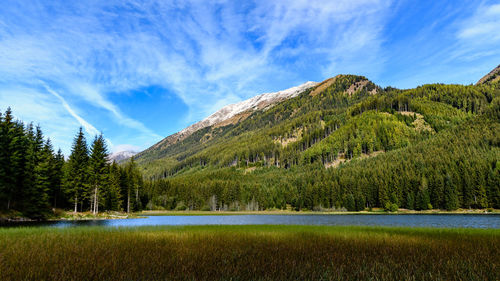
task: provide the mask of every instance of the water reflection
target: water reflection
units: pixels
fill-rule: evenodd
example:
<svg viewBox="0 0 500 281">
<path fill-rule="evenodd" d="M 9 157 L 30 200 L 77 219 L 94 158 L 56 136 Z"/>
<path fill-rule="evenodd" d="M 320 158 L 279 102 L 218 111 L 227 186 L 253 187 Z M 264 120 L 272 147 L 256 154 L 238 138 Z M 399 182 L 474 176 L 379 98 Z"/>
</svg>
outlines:
<svg viewBox="0 0 500 281">
<path fill-rule="evenodd" d="M 151 216 L 146 218 L 132 219 L 69 221 L 29 222 L 1 224 L 5 226 L 40 226 L 63 227 L 100 226 L 112 227 L 174 225 L 337 225 L 376 226 L 427 227 L 454 228 L 500 228 L 500 215 L 241 215 L 219 216 L 210 216 Z"/>
</svg>

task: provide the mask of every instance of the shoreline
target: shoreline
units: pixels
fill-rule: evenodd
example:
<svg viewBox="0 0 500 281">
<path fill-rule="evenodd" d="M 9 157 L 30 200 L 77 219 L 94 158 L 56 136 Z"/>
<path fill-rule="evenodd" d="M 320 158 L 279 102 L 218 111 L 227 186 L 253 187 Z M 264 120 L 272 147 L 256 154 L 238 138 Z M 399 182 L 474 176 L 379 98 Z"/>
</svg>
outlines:
<svg viewBox="0 0 500 281">
<path fill-rule="evenodd" d="M 249 211 L 200 211 L 196 210 L 188 211 L 145 211 L 134 213 L 140 216 L 184 216 L 182 215 L 191 216 L 213 216 L 222 215 L 220 216 L 229 215 L 496 215 L 500 214 L 500 210 L 496 209 L 489 211 L 486 209 L 461 209 L 453 211 L 433 210 L 418 211 L 401 209 L 396 212 L 388 212 L 381 209 L 379 210 L 375 209 L 372 211 L 355 211 L 351 212 L 347 211 L 293 211 L 289 210 Z"/>
<path fill-rule="evenodd" d="M 95 215 L 90 212 L 66 212 L 59 216 L 55 216 L 42 220 L 32 219 L 15 214 L 0 214 L 0 223 L 5 222 L 19 222 L 56 221 L 81 220 L 79 221 L 92 220 L 125 219 L 143 218 L 147 216 L 226 216 L 249 215 L 500 215 L 500 209 L 489 210 L 485 209 L 459 209 L 454 211 L 432 210 L 418 211 L 401 209 L 396 212 L 388 212 L 381 209 L 375 209 L 372 211 L 303 211 L 281 210 L 247 211 L 201 211 L 197 210 L 181 211 L 144 211 L 131 213 L 113 212 L 105 212 Z"/>
<path fill-rule="evenodd" d="M 20 222 L 18 223 L 29 222 L 57 221 L 76 221 L 97 220 L 120 219 L 142 218 L 136 213 L 108 212 L 99 213 L 95 215 L 90 212 L 76 212 L 78 213 L 70 212 L 65 212 L 64 214 L 57 216 L 52 216 L 42 220 L 38 219 L 33 219 L 25 217 L 18 215 L 0 214 L 0 223 L 13 223 Z"/>
</svg>

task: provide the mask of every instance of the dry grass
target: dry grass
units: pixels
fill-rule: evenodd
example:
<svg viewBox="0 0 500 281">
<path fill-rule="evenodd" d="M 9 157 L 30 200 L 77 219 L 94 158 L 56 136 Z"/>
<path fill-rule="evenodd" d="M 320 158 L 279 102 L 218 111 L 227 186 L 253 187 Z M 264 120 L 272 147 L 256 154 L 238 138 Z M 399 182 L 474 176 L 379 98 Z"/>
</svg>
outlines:
<svg viewBox="0 0 500 281">
<path fill-rule="evenodd" d="M 341 75 L 337 75 L 337 76 L 327 79 L 320 83 L 315 87 L 313 91 L 311 91 L 310 96 L 315 96 L 320 93 L 326 89 L 335 82 L 337 78 L 343 76 Z"/>
<path fill-rule="evenodd" d="M 423 131 L 434 132 L 434 131 L 430 125 L 426 122 L 424 118 L 421 114 L 409 111 L 401 111 L 397 113 L 399 113 L 406 116 L 416 116 L 415 122 L 414 120 L 413 123 L 412 123 L 417 131 L 421 132 Z"/>
<path fill-rule="evenodd" d="M 302 226 L 193 226 L 189 227 L 104 228 L 76 228 L 66 229 L 36 228 L 0 229 L 0 276 L 2 280 L 499 280 L 500 230 L 463 230 L 349 227 Z"/>
</svg>

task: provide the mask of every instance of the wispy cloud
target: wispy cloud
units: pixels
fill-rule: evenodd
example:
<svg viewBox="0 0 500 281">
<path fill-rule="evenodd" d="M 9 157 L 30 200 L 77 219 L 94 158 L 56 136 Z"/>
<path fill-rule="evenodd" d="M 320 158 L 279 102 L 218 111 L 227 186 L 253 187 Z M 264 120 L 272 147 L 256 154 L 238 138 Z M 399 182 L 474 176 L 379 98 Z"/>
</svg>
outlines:
<svg viewBox="0 0 500 281">
<path fill-rule="evenodd" d="M 72 138 L 76 134 L 78 126 L 82 126 L 61 104 L 60 100 L 54 96 L 47 93 L 43 88 L 35 89 L 19 85 L 19 86 L 0 87 L 0 109 L 5 110 L 7 106 L 11 106 L 15 117 L 25 122 L 35 121 L 35 124 L 40 124 L 45 134 L 53 141 L 56 149 L 61 148 L 66 155 L 68 155 L 72 142 Z"/>
<path fill-rule="evenodd" d="M 496 41 L 500 40 L 500 32 L 498 32 L 500 27 L 500 4 L 493 4 L 491 5 L 481 5 L 476 11 L 472 17 L 468 19 L 464 22 L 462 27 L 459 31 L 457 35 L 460 39 L 468 40 L 473 39 L 479 44 L 486 42 L 490 44 Z M 478 38 L 481 41 L 477 42 Z"/>
<path fill-rule="evenodd" d="M 477 7 L 472 16 L 466 18 L 459 22 L 456 34 L 457 41 L 457 47 L 453 54 L 455 58 L 470 62 L 482 58 L 500 58 L 500 48 L 497 47 L 500 45 L 500 4 L 491 4 L 483 3 Z M 498 61 L 493 63 L 499 64 Z"/>
<path fill-rule="evenodd" d="M 93 135 L 97 135 L 100 133 L 99 132 L 96 128 L 81 117 L 73 110 L 63 97 L 59 95 L 56 91 L 53 90 L 45 84 L 43 84 L 43 85 L 47 91 L 59 100 L 63 106 L 71 116 L 77 120 L 79 124 L 83 127 L 88 134 Z"/>
<path fill-rule="evenodd" d="M 37 92 L 40 97 L 45 92 L 56 98 L 68 114 L 62 113 L 61 118 L 75 118 L 91 135 L 106 128 L 105 135 L 115 135 L 114 143 L 128 144 L 144 148 L 163 137 L 116 102 L 137 89 L 154 85 L 160 86 L 178 95 L 190 110 L 179 117 L 184 119 L 182 126 L 199 120 L 226 104 L 236 102 L 259 93 L 283 89 L 310 80 L 321 80 L 342 72 L 359 73 L 374 77 L 378 75 L 387 58 L 381 50 L 384 40 L 382 32 L 393 1 L 371 0 L 353 0 L 322 1 L 318 0 L 268 1 L 263 0 L 249 1 L 56 1 L 50 2 L 33 0 L 28 4 L 14 1 L 3 5 L 0 15 L 0 86 L 12 90 L 17 84 Z M 46 91 L 39 91 L 37 83 L 33 81 L 46 81 Z M 95 108 L 105 112 L 100 118 L 94 118 Z M 173 133 L 176 126 L 165 124 Z M 67 134 L 72 137 L 74 129 Z"/>
</svg>

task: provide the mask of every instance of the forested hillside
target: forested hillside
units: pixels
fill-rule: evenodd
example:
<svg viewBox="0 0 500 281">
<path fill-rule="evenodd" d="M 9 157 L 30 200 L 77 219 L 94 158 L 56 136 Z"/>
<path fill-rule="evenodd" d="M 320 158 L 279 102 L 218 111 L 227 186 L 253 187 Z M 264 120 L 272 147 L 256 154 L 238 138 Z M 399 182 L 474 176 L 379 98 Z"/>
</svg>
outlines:
<svg viewBox="0 0 500 281">
<path fill-rule="evenodd" d="M 110 163 L 104 136 L 95 136 L 90 148 L 81 129 L 75 137 L 70 156 L 65 159 L 60 151 L 55 153 L 50 141 L 44 138 L 41 128 L 15 119 L 9 107 L 0 119 L 0 213 L 18 212 L 23 216 L 39 219 L 48 218 L 58 208 L 76 212 L 125 211 L 129 212 L 143 209 L 252 210 L 284 209 L 305 210 L 343 210 L 358 211 L 377 207 L 392 210 L 403 208 L 415 210 L 473 208 L 500 208 L 500 82 L 495 71 L 474 86 L 433 84 L 405 90 L 379 87 L 362 76 L 338 75 L 287 99 L 258 109 L 245 118 L 201 128 L 183 139 L 154 146 L 122 164 Z"/>
<path fill-rule="evenodd" d="M 203 128 L 182 141 L 160 149 L 151 149 L 138 155 L 137 161 L 147 180 L 148 208 L 168 209 L 181 208 L 199 209 L 256 210 L 291 207 L 297 210 L 312 209 L 334 209 L 361 210 L 373 207 L 392 209 L 403 208 L 421 210 L 436 208 L 451 210 L 459 208 L 500 208 L 500 83 L 494 79 L 488 79 L 476 85 L 455 85 L 433 84 L 406 90 L 391 88 L 381 89 L 363 76 L 339 75 L 325 81 L 293 98 L 254 113 L 246 119 L 236 124 Z"/>
</svg>

